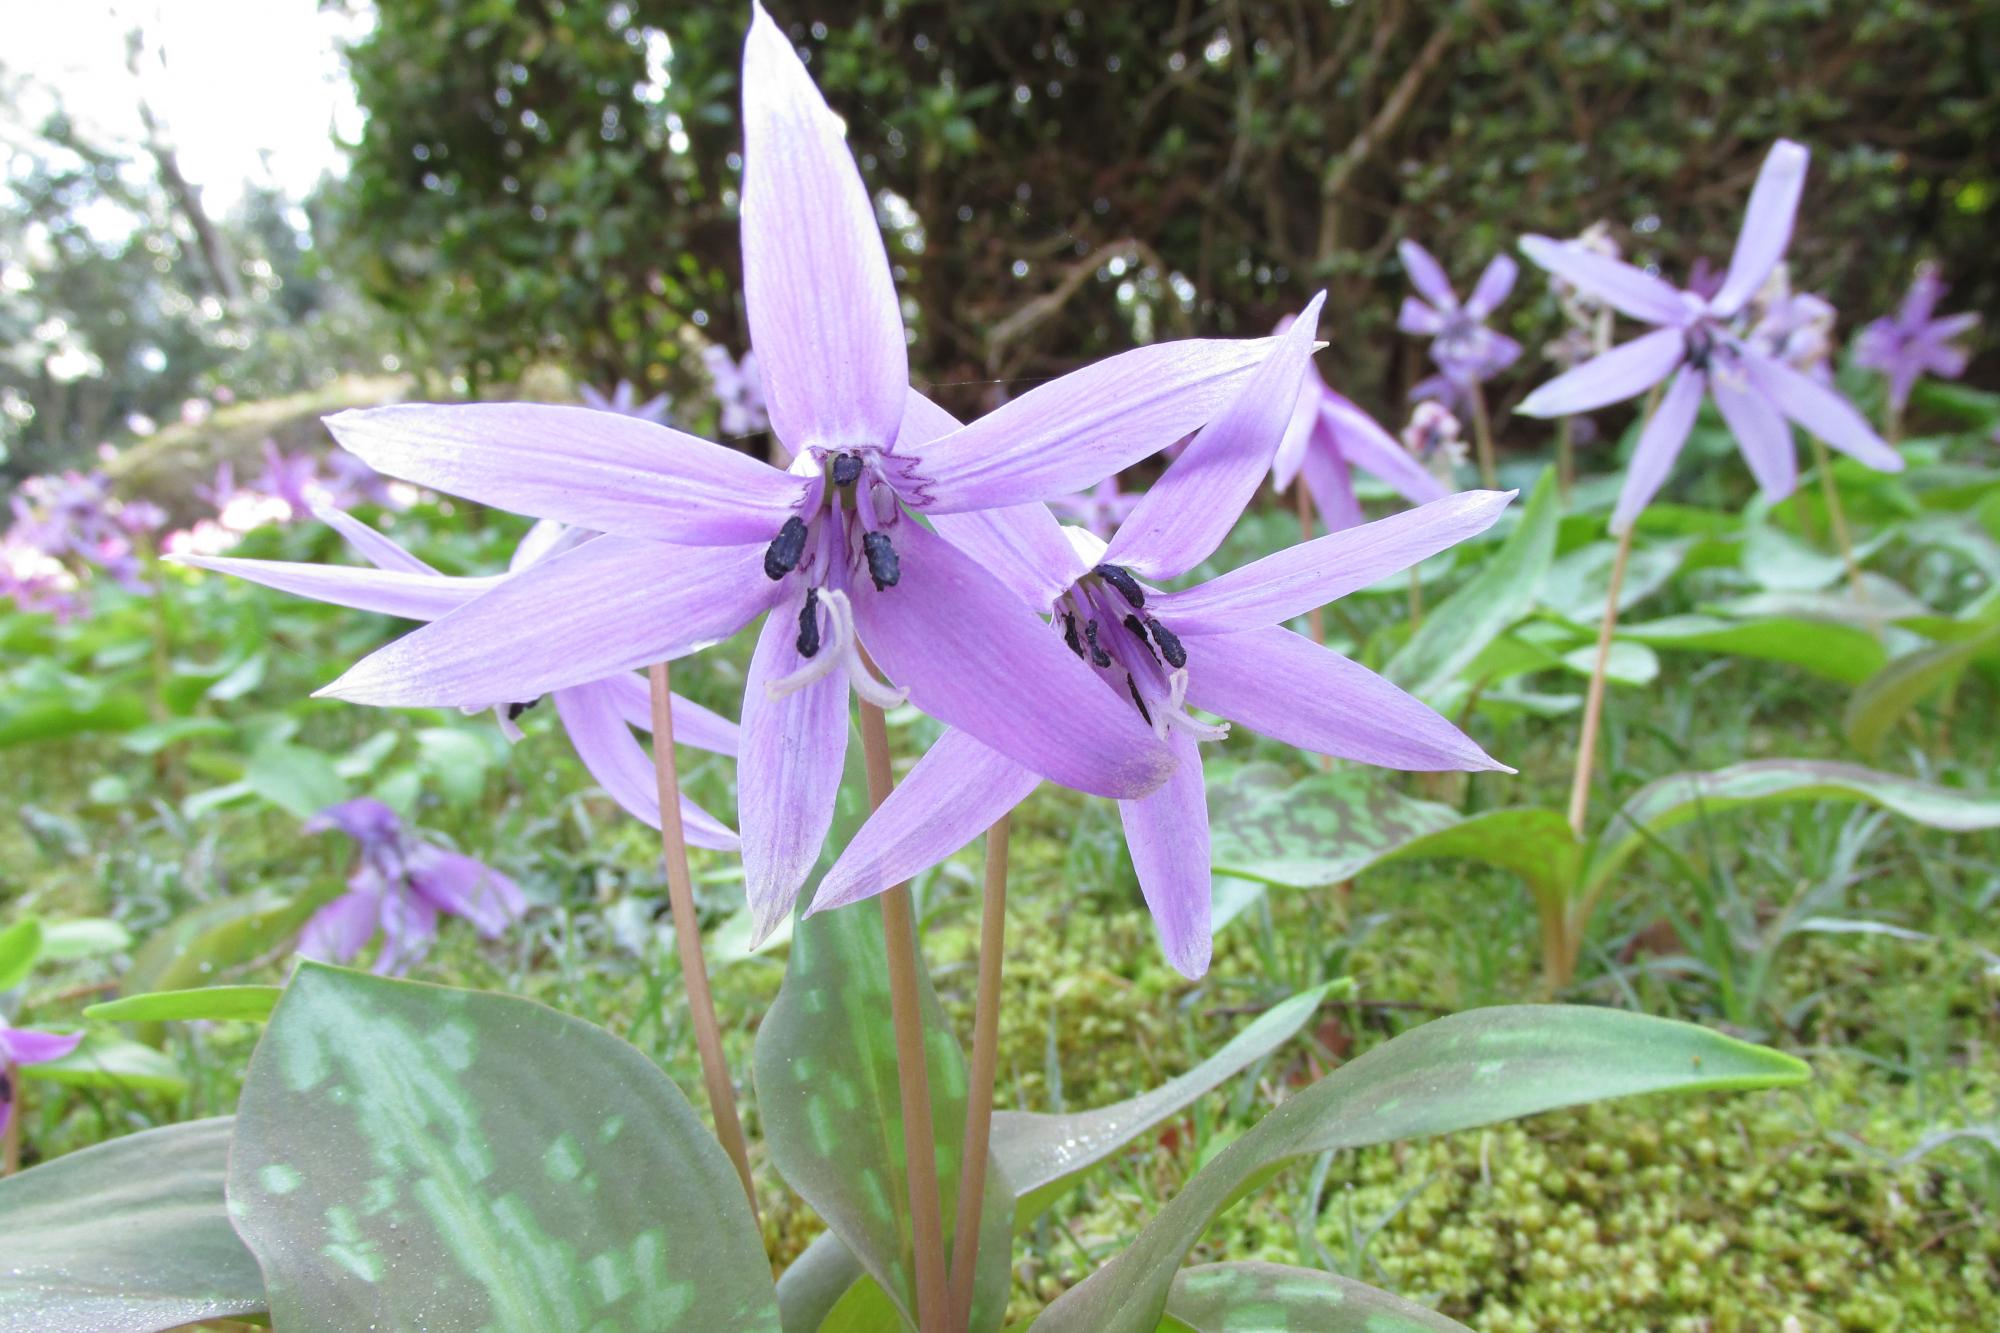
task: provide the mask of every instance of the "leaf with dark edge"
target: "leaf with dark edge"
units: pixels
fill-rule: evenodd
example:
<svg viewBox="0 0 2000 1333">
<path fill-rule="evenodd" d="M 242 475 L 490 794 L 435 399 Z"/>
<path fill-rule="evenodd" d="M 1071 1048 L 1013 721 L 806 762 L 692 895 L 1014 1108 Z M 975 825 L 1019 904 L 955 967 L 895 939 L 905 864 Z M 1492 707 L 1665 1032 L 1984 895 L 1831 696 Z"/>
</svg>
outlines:
<svg viewBox="0 0 2000 1333">
<path fill-rule="evenodd" d="M 41 1333 L 61 1329 L 87 1329 L 102 1333 L 154 1333 L 202 1321 L 253 1316 L 266 1310 L 262 1272 L 229 1223 L 224 1201 L 224 1173 L 233 1121 L 223 1118 L 189 1122 L 133 1134 L 54 1159 L 0 1183 L 0 1333 Z"/>
<path fill-rule="evenodd" d="M 1586 1102 L 1660 1091 L 1760 1088 L 1801 1082 L 1809 1073 L 1801 1061 L 1684 1023 L 1607 1009 L 1559 1006 L 1516 1006 L 1470 1011 L 1428 1023 L 1375 1048 L 1275 1108 L 1192 1177 L 1124 1252 L 1058 1299 L 1036 1322 L 1037 1333 L 1154 1333 L 1183 1258 L 1218 1214 L 1270 1169 L 1298 1156 L 1456 1131 Z"/>
<path fill-rule="evenodd" d="M 766 1255 L 733 1166 L 677 1088 L 641 1052 L 601 1029 L 525 999 L 403 982 L 307 962 L 293 978 L 253 1056 L 239 1105 L 227 1190 L 231 1221 L 264 1268 L 274 1325 L 291 1333 L 378 1328 L 432 1330 L 639 1328 L 776 1330 L 777 1308 Z"/>
</svg>

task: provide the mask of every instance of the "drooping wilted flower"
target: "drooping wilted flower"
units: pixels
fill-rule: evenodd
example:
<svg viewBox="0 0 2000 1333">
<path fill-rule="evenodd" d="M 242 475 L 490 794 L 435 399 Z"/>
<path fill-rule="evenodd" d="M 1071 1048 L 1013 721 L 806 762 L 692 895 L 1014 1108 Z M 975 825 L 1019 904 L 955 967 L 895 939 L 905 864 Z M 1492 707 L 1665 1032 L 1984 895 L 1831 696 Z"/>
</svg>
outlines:
<svg viewBox="0 0 2000 1333">
<path fill-rule="evenodd" d="M 60 1059 L 72 1053 L 82 1041 L 82 1034 L 58 1034 L 33 1029 L 12 1027 L 0 1016 L 0 1134 L 4 1134 L 13 1112 L 15 1097 L 15 1070 L 18 1066 L 41 1064 Z"/>
<path fill-rule="evenodd" d="M 1403 446 L 1425 471 L 1436 479 L 1443 490 L 1448 491 L 1459 468 L 1465 464 L 1468 450 L 1461 436 L 1461 423 L 1444 405 L 1435 401 L 1427 401 L 1416 404 L 1401 436 Z"/>
<path fill-rule="evenodd" d="M 1297 478 L 1305 485 L 1322 522 L 1332 531 L 1360 524 L 1365 517 L 1354 491 L 1352 473 L 1357 468 L 1377 478 L 1416 505 L 1444 497 L 1449 489 L 1408 454 L 1366 411 L 1328 385 L 1315 366 L 1309 361 L 1294 409 L 1271 462 L 1274 487 L 1282 494 Z M 1290 329 L 1290 316 L 1278 325 L 1280 335 Z"/>
<path fill-rule="evenodd" d="M 1488 327 L 1485 322 L 1510 292 L 1519 269 L 1510 256 L 1497 254 L 1483 270 L 1470 297 L 1461 304 L 1442 266 L 1419 243 L 1406 239 L 1398 243 L 1398 253 L 1419 296 L 1404 298 L 1397 325 L 1403 332 L 1431 337 L 1429 354 L 1441 373 L 1413 388 L 1412 397 L 1440 399 L 1449 405 L 1463 399 L 1472 387 L 1492 377 L 1518 359 L 1522 349 L 1517 341 Z"/>
<path fill-rule="evenodd" d="M 948 538 L 988 557 L 1020 597 L 1050 611 L 1054 632 L 1095 672 L 1104 690 L 1171 745 L 1180 763 L 1159 791 L 1119 802 L 1128 848 L 1167 957 L 1185 976 L 1200 976 L 1209 964 L 1211 875 L 1204 779 L 1198 743 L 1227 733 L 1190 712 L 1197 708 L 1308 750 L 1395 769 L 1502 768 L 1445 718 L 1357 663 L 1283 627 L 1285 621 L 1418 562 L 1492 524 L 1510 495 L 1476 491 L 1307 542 L 1185 591 L 1161 592 L 1151 584 L 1179 576 L 1212 554 L 1257 486 L 1302 377 L 1310 343 L 1296 335 L 1195 439 L 1107 544 L 1076 528 L 1061 529 L 1042 505 L 949 518 L 938 525 Z M 867 823 L 822 882 L 811 909 L 816 912 L 876 894 L 962 847 L 1029 793 L 1041 777 L 961 731 L 948 731 Z"/>
<path fill-rule="evenodd" d="M 581 386 L 581 395 L 586 406 L 599 411 L 605 411 L 663 424 L 668 423 L 672 405 L 672 397 L 664 392 L 642 402 L 638 400 L 636 390 L 629 380 L 620 379 L 609 395 L 588 384 Z"/>
<path fill-rule="evenodd" d="M 718 430 L 723 437 L 732 439 L 763 432 L 770 428 L 770 418 L 765 404 L 763 384 L 754 349 L 746 351 L 740 362 L 733 359 L 727 349 L 711 343 L 702 349 L 702 361 L 711 381 L 711 387 L 719 408 Z"/>
<path fill-rule="evenodd" d="M 1920 265 L 1911 287 L 1897 313 L 1874 320 L 1861 331 L 1855 350 L 1856 364 L 1879 372 L 1887 378 L 1890 404 L 1900 415 L 1918 378 L 1925 375 L 1954 380 L 1963 374 L 1969 359 L 1969 350 L 1959 342 L 1979 324 L 1979 315 L 1971 313 L 1936 318 L 1935 308 L 1948 289 L 1932 264 Z"/>
<path fill-rule="evenodd" d="M 337 530 L 374 569 L 277 561 L 189 556 L 182 562 L 332 604 L 427 622 L 447 615 L 497 584 L 497 578 L 461 578 L 444 575 L 388 537 L 339 510 L 321 510 L 319 517 Z M 548 696 L 578 756 L 592 776 L 621 807 L 654 828 L 660 827 L 658 791 L 652 760 L 631 732 L 652 730 L 649 688 L 642 678 L 623 672 L 609 677 L 554 689 Z M 736 725 L 676 693 L 672 698 L 676 741 L 704 751 L 735 755 L 738 742 Z M 546 521 L 532 527 L 511 557 L 509 574 L 518 574 L 595 536 Z M 736 833 L 683 794 L 680 801 L 684 834 L 690 845 L 717 850 L 737 850 Z M 519 740 L 518 718 L 541 701 L 536 697 L 497 704 L 493 711 L 508 739 Z"/>
<path fill-rule="evenodd" d="M 365 796 L 329 807 L 305 822 L 304 832 L 340 831 L 358 843 L 358 856 L 345 893 L 317 911 L 305 926 L 297 948 L 302 955 L 340 963 L 348 962 L 380 931 L 384 941 L 373 969 L 379 974 L 398 975 L 426 955 L 437 934 L 439 914 L 464 917 L 486 938 L 496 938 L 526 911 L 526 899 L 515 881 L 472 857 L 446 849 L 406 828 L 392 808 Z"/>
<path fill-rule="evenodd" d="M 607 533 L 511 578 L 462 608 L 365 659 L 322 693 L 370 704 L 491 706 L 683 655 L 723 639 L 769 610 L 747 678 L 739 769 L 739 819 L 749 900 L 766 931 L 788 912 L 831 822 L 847 737 L 848 687 L 883 705 L 905 698 L 1037 771 L 1081 789 L 1122 797 L 1152 790 L 1172 771 L 1172 754 L 1078 663 L 996 576 L 916 520 L 1047 499 L 1091 484 L 1199 426 L 1272 351 L 1268 341 L 1187 341 L 1142 348 L 1045 384 L 960 431 L 917 439 L 904 430 L 908 377 L 905 331 L 873 205 L 834 117 L 792 47 L 761 7 L 754 5 L 742 79 L 746 146 L 741 210 L 746 308 L 775 437 L 797 460 L 787 471 L 664 426 L 577 408 L 531 404 L 415 405 L 341 414 L 328 423 L 342 443 L 387 473 L 476 500 Z M 878 682 L 862 658 L 863 645 L 895 687 Z"/>
<path fill-rule="evenodd" d="M 1843 398 L 1807 375 L 1749 345 L 1733 325 L 1784 256 L 1809 161 L 1805 147 L 1782 139 L 1772 149 L 1758 175 L 1728 270 L 1711 296 L 1680 289 L 1631 266 L 1543 236 L 1524 237 L 1520 247 L 1540 267 L 1599 293 L 1614 308 L 1656 329 L 1555 378 L 1529 395 L 1519 409 L 1527 415 L 1552 417 L 1585 412 L 1636 396 L 1671 376 L 1671 381 L 1640 436 L 1610 525 L 1622 534 L 1658 491 L 1689 433 L 1704 395 L 1713 397 L 1765 494 L 1781 499 L 1797 485 L 1797 460 L 1788 419 L 1813 432 L 1831 446 L 1883 471 L 1901 470 L 1902 461 Z"/>
</svg>

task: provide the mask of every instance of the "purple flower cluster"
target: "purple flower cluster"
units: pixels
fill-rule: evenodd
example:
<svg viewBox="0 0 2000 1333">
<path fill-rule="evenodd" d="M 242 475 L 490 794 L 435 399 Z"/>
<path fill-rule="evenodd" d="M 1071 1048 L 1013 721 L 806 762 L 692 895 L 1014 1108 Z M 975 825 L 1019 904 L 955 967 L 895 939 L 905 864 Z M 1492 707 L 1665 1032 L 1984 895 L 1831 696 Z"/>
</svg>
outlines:
<svg viewBox="0 0 2000 1333">
<path fill-rule="evenodd" d="M 1891 410 L 1900 415 L 1918 378 L 1927 375 L 1953 380 L 1964 373 L 1970 354 L 1961 341 L 1979 324 L 1979 315 L 1970 313 L 1941 317 L 1935 316 L 1936 307 L 1948 288 L 1931 265 L 1920 266 L 1909 291 L 1897 313 L 1874 320 L 1862 330 L 1855 351 L 1856 363 L 1886 376 Z"/>
<path fill-rule="evenodd" d="M 467 919 L 486 938 L 495 938 L 526 911 L 526 899 L 514 881 L 476 859 L 447 849 L 407 829 L 391 807 L 368 797 L 331 806 L 305 823 L 305 832 L 339 831 L 354 840 L 359 849 L 347 892 L 321 909 L 307 922 L 298 947 L 306 956 L 346 963 L 379 932 L 384 939 L 373 970 L 384 975 L 398 975 L 427 954 L 437 934 L 440 913 Z"/>
<path fill-rule="evenodd" d="M 144 592 L 142 539 L 163 524 L 165 516 L 159 508 L 146 501 L 120 502 L 112 496 L 109 480 L 100 472 L 71 472 L 25 479 L 10 499 L 12 523 L 0 540 L 0 597 L 9 597 L 24 610 L 48 611 L 65 620 L 80 612 L 79 576 L 95 570 L 130 591 Z"/>
<path fill-rule="evenodd" d="M 1498 254 L 1487 264 L 1469 297 L 1461 304 L 1441 264 L 1416 241 L 1399 241 L 1398 253 L 1418 296 L 1406 297 L 1399 313 L 1398 326 L 1403 332 L 1431 337 L 1430 355 L 1440 372 L 1413 387 L 1412 398 L 1438 400 L 1455 409 L 1467 403 L 1474 388 L 1516 361 L 1523 350 L 1517 341 L 1488 327 L 1486 321 L 1510 293 L 1519 269 L 1511 257 Z"/>
</svg>

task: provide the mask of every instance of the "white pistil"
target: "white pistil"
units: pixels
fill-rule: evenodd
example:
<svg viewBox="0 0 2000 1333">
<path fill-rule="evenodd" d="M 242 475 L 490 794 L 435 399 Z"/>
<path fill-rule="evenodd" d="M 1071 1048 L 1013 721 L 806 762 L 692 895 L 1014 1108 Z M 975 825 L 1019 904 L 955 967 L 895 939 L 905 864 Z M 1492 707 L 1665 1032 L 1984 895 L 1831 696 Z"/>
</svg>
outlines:
<svg viewBox="0 0 2000 1333">
<path fill-rule="evenodd" d="M 822 588 L 818 595 L 818 606 L 824 609 L 827 623 L 818 653 L 796 672 L 766 683 L 767 694 L 773 699 L 785 697 L 825 677 L 838 667 L 845 667 L 854 691 L 868 702 L 884 710 L 900 706 L 907 698 L 907 690 L 891 687 L 875 679 L 861 659 L 850 599 L 842 591 Z"/>
<path fill-rule="evenodd" d="M 1170 672 L 1168 676 L 1170 691 L 1166 709 L 1160 710 L 1164 724 L 1186 731 L 1198 741 L 1216 741 L 1225 738 L 1230 730 L 1228 724 L 1215 725 L 1202 722 L 1194 718 L 1187 712 L 1185 703 L 1188 683 L 1188 670 L 1183 667 Z"/>
</svg>

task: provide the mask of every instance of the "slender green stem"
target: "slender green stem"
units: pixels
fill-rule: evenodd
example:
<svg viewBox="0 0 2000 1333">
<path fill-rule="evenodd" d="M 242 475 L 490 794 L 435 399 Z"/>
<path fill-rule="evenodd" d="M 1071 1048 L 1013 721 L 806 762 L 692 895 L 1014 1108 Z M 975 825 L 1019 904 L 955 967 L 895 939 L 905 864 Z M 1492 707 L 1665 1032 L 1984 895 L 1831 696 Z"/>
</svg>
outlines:
<svg viewBox="0 0 2000 1333">
<path fill-rule="evenodd" d="M 748 1158 L 747 1145 L 736 1107 L 734 1089 L 722 1046 L 694 901 L 682 822 L 674 748 L 669 666 L 660 662 L 649 669 L 654 764 L 671 910 L 686 996 L 717 1137 L 736 1168 L 754 1217 L 759 1210 Z"/>
<path fill-rule="evenodd" d="M 891 998 L 891 1015 L 897 1054 L 915 1265 L 919 1333 L 944 1333 L 950 1326 L 950 1292 L 943 1248 L 942 1209 L 936 1163 L 936 1149 L 920 997 L 915 922 L 907 883 L 880 895 Z M 859 711 L 871 806 L 879 808 L 893 788 L 886 724 L 882 710 L 862 700 Z"/>
<path fill-rule="evenodd" d="M 1629 526 L 1620 535 L 1609 581 L 1593 670 L 1589 683 L 1582 726 L 1577 749 L 1568 815 L 1572 831 L 1580 840 L 1584 835 L 1594 757 L 1602 712 L 1609 656 L 1618 616 L 1618 602 L 1633 539 L 1633 530 Z"/>
<path fill-rule="evenodd" d="M 1850 532 L 1833 473 L 1832 461 L 1825 445 L 1818 436 L 1807 432 L 1828 513 L 1829 521 L 1844 561 L 1851 590 L 1858 600 L 1865 598 Z"/>
<path fill-rule="evenodd" d="M 1565 416 L 1558 419 L 1556 437 L 1557 474 L 1560 497 L 1566 507 L 1570 499 L 1575 477 L 1573 417 Z"/>
<path fill-rule="evenodd" d="M 1003 815 L 986 834 L 985 873 L 972 1049 L 967 1098 L 967 1119 L 963 1143 L 952 1248 L 950 1284 L 953 1329 L 965 1330 L 970 1328 L 997 1068 L 1010 824 L 1011 815 Z"/>
</svg>

